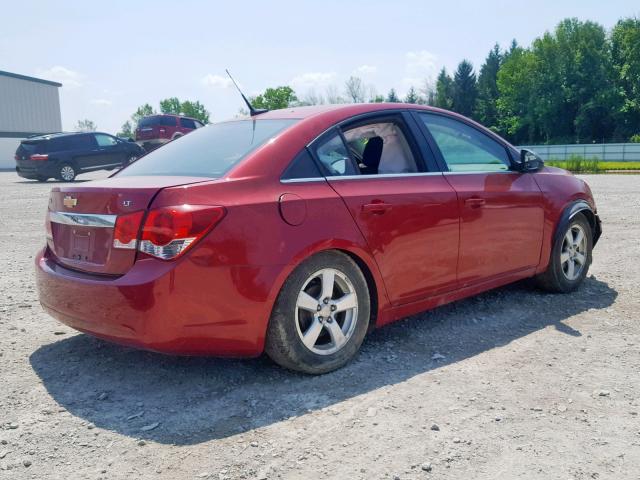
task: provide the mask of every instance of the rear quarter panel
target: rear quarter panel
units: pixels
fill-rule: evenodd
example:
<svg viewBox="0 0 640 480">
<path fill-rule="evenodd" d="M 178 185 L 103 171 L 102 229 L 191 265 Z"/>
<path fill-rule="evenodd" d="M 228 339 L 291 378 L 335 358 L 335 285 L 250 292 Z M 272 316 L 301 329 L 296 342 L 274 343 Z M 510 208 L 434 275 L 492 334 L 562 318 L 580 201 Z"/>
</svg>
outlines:
<svg viewBox="0 0 640 480">
<path fill-rule="evenodd" d="M 187 203 L 225 206 L 227 212 L 225 217 L 182 261 L 179 269 L 182 280 L 175 283 L 175 288 L 188 289 L 194 301 L 205 302 L 211 288 L 232 289 L 243 297 L 243 304 L 227 307 L 229 319 L 239 316 L 238 321 L 251 322 L 257 336 L 257 344 L 262 348 L 272 306 L 284 282 L 296 266 L 313 254 L 327 249 L 339 249 L 356 256 L 365 263 L 373 278 L 377 291 L 376 304 L 380 309 L 388 307 L 388 300 L 375 262 L 370 255 L 365 241 L 341 199 L 326 181 L 292 184 L 254 178 L 222 180 L 162 190 L 153 201 L 152 208 Z M 299 197 L 297 211 L 304 211 L 303 220 L 298 226 L 287 223 L 281 214 L 279 199 L 285 192 Z M 215 267 L 224 267 L 233 273 L 223 282 L 216 276 Z"/>
</svg>

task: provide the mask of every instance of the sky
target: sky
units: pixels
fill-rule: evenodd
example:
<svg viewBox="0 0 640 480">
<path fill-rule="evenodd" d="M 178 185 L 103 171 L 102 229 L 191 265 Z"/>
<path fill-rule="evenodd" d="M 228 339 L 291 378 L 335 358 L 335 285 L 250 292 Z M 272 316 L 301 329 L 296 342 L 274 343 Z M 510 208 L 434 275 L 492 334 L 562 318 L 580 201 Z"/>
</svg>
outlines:
<svg viewBox="0 0 640 480">
<path fill-rule="evenodd" d="M 609 30 L 620 17 L 640 16 L 640 4 L 637 0 L 435 1 L 324 0 L 320 1 L 179 1 L 149 0 L 97 2 L 86 1 L 22 1 L 4 2 L 1 8 L 4 21 L 0 31 L 0 69 L 64 83 L 60 93 L 63 129 L 72 130 L 80 118 L 93 120 L 101 131 L 115 133 L 140 104 L 149 103 L 157 109 L 159 100 L 169 97 L 201 101 L 211 113 L 211 122 L 235 116 L 244 105 L 224 73 L 228 67 L 247 95 L 254 95 L 271 86 L 291 85 L 300 98 L 313 91 L 323 94 L 331 84 L 341 92 L 349 75 L 360 76 L 366 85 L 385 96 L 392 86 L 402 97 L 411 85 L 421 89 L 427 79 L 434 80 L 442 66 L 451 72 L 462 59 L 468 59 L 478 69 L 495 42 L 507 48 L 513 38 L 526 47 L 533 39 L 552 29 L 565 17 L 596 21 Z"/>
</svg>

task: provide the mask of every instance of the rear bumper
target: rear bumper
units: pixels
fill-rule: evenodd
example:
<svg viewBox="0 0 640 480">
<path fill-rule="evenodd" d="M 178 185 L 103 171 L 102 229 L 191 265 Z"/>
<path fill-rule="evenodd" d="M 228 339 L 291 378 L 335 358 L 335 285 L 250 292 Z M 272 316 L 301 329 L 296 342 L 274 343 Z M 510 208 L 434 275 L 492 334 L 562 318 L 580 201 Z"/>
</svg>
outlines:
<svg viewBox="0 0 640 480">
<path fill-rule="evenodd" d="M 153 139 L 144 139 L 136 140 L 137 144 L 146 151 L 152 150 L 161 146 L 171 141 L 167 138 L 155 138 Z"/>
<path fill-rule="evenodd" d="M 271 267 L 257 270 L 246 267 L 215 267 L 198 265 L 186 258 L 174 263 L 151 259 L 138 260 L 127 274 L 120 277 L 103 277 L 69 270 L 54 262 L 46 248 L 36 256 L 36 279 L 41 304 L 48 313 L 61 322 L 75 329 L 112 342 L 143 349 L 172 354 L 230 356 L 250 357 L 259 355 L 263 351 L 265 334 L 272 302 L 267 291 L 261 291 L 259 286 L 274 285 L 265 281 L 274 280 L 280 268 Z"/>
<path fill-rule="evenodd" d="M 16 173 L 21 177 L 29 179 L 36 179 L 39 177 L 49 176 L 48 177 L 54 176 L 55 172 L 55 165 L 49 161 L 30 161 L 16 161 Z"/>
</svg>

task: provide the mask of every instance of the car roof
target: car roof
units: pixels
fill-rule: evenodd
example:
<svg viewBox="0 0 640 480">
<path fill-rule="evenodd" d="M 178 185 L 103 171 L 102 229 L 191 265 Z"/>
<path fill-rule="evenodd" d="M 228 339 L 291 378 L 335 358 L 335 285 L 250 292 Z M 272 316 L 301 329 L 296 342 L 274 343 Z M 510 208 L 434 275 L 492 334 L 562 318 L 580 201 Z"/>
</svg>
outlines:
<svg viewBox="0 0 640 480">
<path fill-rule="evenodd" d="M 147 115 L 141 118 L 158 117 L 166 116 L 169 117 L 174 117 L 190 119 L 203 123 L 201 121 L 196 118 L 183 115 L 173 114 L 158 113 L 158 114 Z"/>
<path fill-rule="evenodd" d="M 334 104 L 294 107 L 269 111 L 253 117 L 257 119 L 305 119 L 311 117 L 328 115 L 332 116 L 338 113 L 344 113 L 345 117 L 372 112 L 387 110 L 414 110 L 445 111 L 437 108 L 424 105 L 397 103 L 386 103 Z"/>
<path fill-rule="evenodd" d="M 91 132 L 58 132 L 42 134 L 39 134 L 28 137 L 25 141 L 43 141 L 52 139 L 57 138 L 71 137 L 72 136 L 94 134 L 103 134 L 111 136 L 113 135 L 103 132 L 99 132 L 93 131 Z"/>
</svg>

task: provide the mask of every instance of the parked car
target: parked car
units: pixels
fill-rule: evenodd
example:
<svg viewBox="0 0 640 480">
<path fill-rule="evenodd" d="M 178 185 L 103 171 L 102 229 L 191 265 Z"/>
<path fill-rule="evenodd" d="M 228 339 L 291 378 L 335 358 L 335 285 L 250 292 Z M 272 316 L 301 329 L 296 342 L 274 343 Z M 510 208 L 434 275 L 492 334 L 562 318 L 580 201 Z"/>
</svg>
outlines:
<svg viewBox="0 0 640 480">
<path fill-rule="evenodd" d="M 139 120 L 135 133 L 135 141 L 147 151 L 151 150 L 204 126 L 202 122 L 193 118 L 177 115 L 164 114 L 144 117 Z"/>
<path fill-rule="evenodd" d="M 54 178 L 65 181 L 73 181 L 78 174 L 98 170 L 111 170 L 122 167 L 134 161 L 144 154 L 144 150 L 133 142 L 128 142 L 105 133 L 97 132 L 88 133 L 57 133 L 34 136 L 22 140 L 15 154 L 16 168 L 17 174 L 24 178 L 45 181 L 50 178 Z"/>
<path fill-rule="evenodd" d="M 602 229 L 592 194 L 586 182 L 561 169 L 548 167 L 534 153 L 516 148 L 486 128 L 456 114 L 424 106 L 393 104 L 363 104 L 298 108 L 273 111 L 246 119 L 213 124 L 151 153 L 109 178 L 72 187 L 59 186 L 52 189 L 47 216 L 47 245 L 35 258 L 40 302 L 50 314 L 71 327 L 114 342 L 167 353 L 207 355 L 256 356 L 264 351 L 280 365 L 307 373 L 324 373 L 345 365 L 356 354 L 368 330 L 410 315 L 531 276 L 549 292 L 572 292 L 585 279 Z"/>
</svg>

